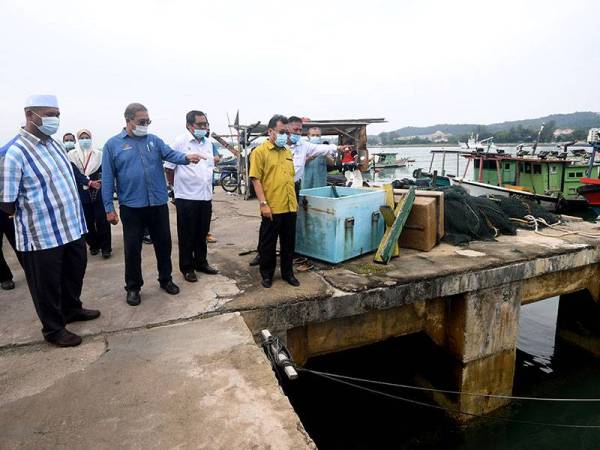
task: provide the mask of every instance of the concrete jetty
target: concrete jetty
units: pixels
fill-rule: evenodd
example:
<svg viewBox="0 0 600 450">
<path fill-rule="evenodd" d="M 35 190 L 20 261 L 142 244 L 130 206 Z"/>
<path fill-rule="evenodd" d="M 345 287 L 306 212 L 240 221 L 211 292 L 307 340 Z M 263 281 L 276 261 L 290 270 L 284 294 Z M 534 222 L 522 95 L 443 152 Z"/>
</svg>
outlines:
<svg viewBox="0 0 600 450">
<path fill-rule="evenodd" d="M 222 271 L 217 277 L 201 274 L 199 283 L 186 283 L 178 272 L 173 277 L 183 290 L 179 296 L 168 296 L 157 287 L 153 249 L 145 245 L 143 259 L 145 280 L 140 307 L 125 305 L 121 228 L 113 226 L 114 256 L 109 260 L 90 256 L 82 299 L 86 306 L 102 310 L 101 319 L 69 326 L 86 338 L 78 349 L 54 349 L 44 344 L 23 275 L 5 243 L 5 254 L 15 273 L 16 290 L 0 292 L 0 440 L 10 448 L 165 448 L 310 448 L 314 446 L 278 385 L 266 359 L 253 340 L 264 327 L 284 339 L 298 364 L 309 358 L 416 332 L 425 333 L 457 363 L 448 377 L 451 386 L 462 391 L 511 394 L 521 305 L 560 294 L 559 332 L 562 337 L 590 351 L 600 353 L 595 300 L 600 301 L 600 240 L 575 234 L 551 237 L 520 230 L 517 236 L 504 236 L 493 242 L 474 242 L 462 248 L 443 244 L 426 253 L 406 249 L 387 266 L 372 264 L 372 254 L 336 266 L 320 265 L 316 271 L 297 274 L 302 286 L 294 289 L 276 277 L 272 289 L 262 289 L 257 268 L 247 266 L 253 255 L 239 256 L 240 252 L 256 249 L 259 221 L 257 204 L 217 190 L 211 231 L 219 241 L 209 246 L 209 261 Z M 489 413 L 505 404 L 504 400 L 435 396 L 437 402 L 473 413 Z M 572 222 L 571 229 L 600 234 L 599 225 Z M 170 205 L 174 243 L 173 262 L 177 266 L 174 206 Z M 589 291 L 589 299 L 570 295 L 581 290 Z"/>
</svg>

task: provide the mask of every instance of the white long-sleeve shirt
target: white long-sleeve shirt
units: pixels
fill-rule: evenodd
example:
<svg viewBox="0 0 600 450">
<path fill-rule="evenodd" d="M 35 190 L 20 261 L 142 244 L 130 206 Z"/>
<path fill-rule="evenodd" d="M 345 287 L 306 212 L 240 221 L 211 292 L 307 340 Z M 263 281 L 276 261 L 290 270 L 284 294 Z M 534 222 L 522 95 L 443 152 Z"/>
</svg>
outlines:
<svg viewBox="0 0 600 450">
<path fill-rule="evenodd" d="M 299 142 L 291 146 L 291 150 L 293 154 L 293 163 L 295 171 L 294 181 L 297 182 L 303 178 L 306 159 L 315 156 L 323 156 L 333 154 L 337 151 L 337 145 L 333 144 L 314 144 L 304 140 L 300 140 Z"/>
</svg>

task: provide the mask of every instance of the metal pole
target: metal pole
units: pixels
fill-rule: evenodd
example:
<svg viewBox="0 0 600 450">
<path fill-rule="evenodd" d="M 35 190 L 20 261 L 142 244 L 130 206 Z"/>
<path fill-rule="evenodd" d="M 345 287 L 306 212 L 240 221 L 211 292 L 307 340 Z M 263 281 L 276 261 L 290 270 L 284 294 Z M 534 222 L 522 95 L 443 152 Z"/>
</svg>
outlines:
<svg viewBox="0 0 600 450">
<path fill-rule="evenodd" d="M 588 167 L 587 172 L 587 176 L 589 179 L 592 175 L 594 162 L 595 162 L 595 156 L 596 152 L 599 147 L 593 144 L 592 148 L 592 152 L 590 158 Z"/>
<path fill-rule="evenodd" d="M 445 166 L 446 152 L 447 151 L 443 150 L 442 167 L 442 176 L 445 176 Z"/>
</svg>

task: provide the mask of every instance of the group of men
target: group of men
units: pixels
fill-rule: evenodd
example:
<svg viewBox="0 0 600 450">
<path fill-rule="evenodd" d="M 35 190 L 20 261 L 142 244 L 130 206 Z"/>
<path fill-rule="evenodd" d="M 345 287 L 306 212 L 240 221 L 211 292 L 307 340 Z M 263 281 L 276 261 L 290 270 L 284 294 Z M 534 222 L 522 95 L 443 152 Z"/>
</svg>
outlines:
<svg viewBox="0 0 600 450">
<path fill-rule="evenodd" d="M 107 141 L 101 152 L 92 148 L 90 130 L 82 129 L 75 136 L 66 134 L 62 143 L 52 138 L 60 126 L 60 112 L 56 96 L 36 95 L 28 98 L 24 107 L 26 123 L 13 139 L 0 149 L 0 233 L 6 234 L 24 271 L 45 340 L 62 347 L 80 345 L 81 337 L 67 330 L 66 325 L 72 322 L 97 319 L 101 311 L 84 308 L 80 298 L 87 264 L 86 239 L 92 254 L 102 253 L 105 258 L 112 256 L 110 226 L 122 222 L 125 269 L 126 302 L 131 306 L 140 305 L 142 284 L 141 253 L 144 236 L 149 231 L 156 255 L 159 286 L 170 295 L 178 294 L 180 289 L 172 280 L 171 249 L 167 182 L 173 186 L 176 210 L 179 253 L 179 268 L 187 282 L 198 282 L 197 271 L 214 275 L 219 271 L 208 264 L 206 245 L 212 211 L 214 152 L 207 115 L 194 109 L 186 115 L 185 131 L 169 146 L 147 130 L 151 122 L 147 108 L 138 103 L 129 104 L 124 112 L 125 128 Z M 314 129 L 311 141 L 302 139 L 302 119 L 277 115 L 269 121 L 268 138 L 251 153 L 250 175 L 260 204 L 261 222 L 258 248 L 262 286 L 271 288 L 276 264 L 276 243 L 280 241 L 282 279 L 294 286 L 299 286 L 292 267 L 299 192 L 306 163 L 342 149 L 338 146 L 317 143 L 319 130 Z M 2 288 L 13 288 L 12 275 L 1 257 L 0 273 L 12 286 L 3 284 Z M 325 185 L 326 170 L 322 171 L 311 183 Z M 114 193 L 118 198 L 119 212 L 115 210 Z"/>
<path fill-rule="evenodd" d="M 213 155 L 212 145 L 207 144 L 208 122 L 204 113 L 192 110 L 186 117 L 186 132 L 175 140 L 175 150 L 147 131 L 151 122 L 146 108 L 138 103 L 129 104 L 125 111 L 125 126 L 121 132 L 107 141 L 99 159 L 96 153 L 84 153 L 91 148 L 91 134 L 88 129 L 78 132 L 79 144 L 67 153 L 63 144 L 51 137 L 59 130 L 60 111 L 56 97 L 51 95 L 36 95 L 28 98 L 24 108 L 26 122 L 13 139 L 0 149 L 0 203 L 2 232 L 12 241 L 14 236 L 14 248 L 25 275 L 45 340 L 58 346 L 66 347 L 80 345 L 81 337 L 67 330 L 66 325 L 72 322 L 97 319 L 101 311 L 84 308 L 80 298 L 87 262 L 86 237 L 92 254 L 101 251 L 104 257 L 111 257 L 110 236 L 97 216 L 98 206 L 84 207 L 86 193 L 91 201 L 100 203 L 105 215 L 102 220 L 115 225 L 120 221 L 112 198 L 116 190 L 123 229 L 126 301 L 131 305 L 138 305 L 141 300 L 140 291 L 143 284 L 141 269 L 141 248 L 145 230 L 149 230 L 156 254 L 160 288 L 173 295 L 180 292 L 171 278 L 171 241 L 168 208 L 168 195 L 163 162 L 169 163 L 167 177 L 171 173 L 179 222 L 180 267 L 187 281 L 196 282 L 195 270 L 211 274 L 219 273 L 206 262 L 206 235 L 211 211 Z M 92 226 L 96 236 L 90 237 Z"/>
</svg>

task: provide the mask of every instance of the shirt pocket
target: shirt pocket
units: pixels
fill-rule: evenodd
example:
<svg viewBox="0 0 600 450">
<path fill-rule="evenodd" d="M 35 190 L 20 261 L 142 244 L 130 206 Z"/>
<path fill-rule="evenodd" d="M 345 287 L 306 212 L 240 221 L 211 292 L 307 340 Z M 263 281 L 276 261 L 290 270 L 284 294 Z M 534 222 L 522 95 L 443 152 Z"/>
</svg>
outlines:
<svg viewBox="0 0 600 450">
<path fill-rule="evenodd" d="M 293 162 L 293 158 L 290 158 L 286 157 L 283 164 L 283 171 L 285 174 L 293 177 L 295 173 L 294 165 Z"/>
</svg>

